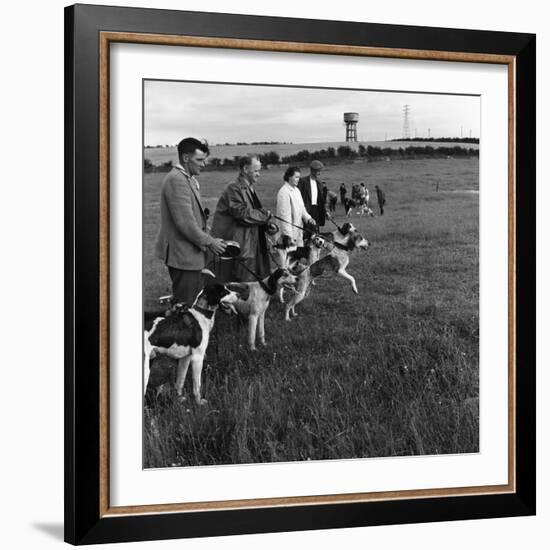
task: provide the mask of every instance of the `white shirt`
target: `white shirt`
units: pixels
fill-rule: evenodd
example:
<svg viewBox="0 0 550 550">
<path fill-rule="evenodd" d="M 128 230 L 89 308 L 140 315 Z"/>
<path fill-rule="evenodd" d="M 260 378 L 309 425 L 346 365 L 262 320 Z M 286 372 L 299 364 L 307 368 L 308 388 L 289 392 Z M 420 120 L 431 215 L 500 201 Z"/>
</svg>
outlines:
<svg viewBox="0 0 550 550">
<path fill-rule="evenodd" d="M 318 194 L 317 189 L 317 181 L 312 178 L 310 178 L 311 199 L 311 204 L 313 205 L 317 205 Z"/>
</svg>

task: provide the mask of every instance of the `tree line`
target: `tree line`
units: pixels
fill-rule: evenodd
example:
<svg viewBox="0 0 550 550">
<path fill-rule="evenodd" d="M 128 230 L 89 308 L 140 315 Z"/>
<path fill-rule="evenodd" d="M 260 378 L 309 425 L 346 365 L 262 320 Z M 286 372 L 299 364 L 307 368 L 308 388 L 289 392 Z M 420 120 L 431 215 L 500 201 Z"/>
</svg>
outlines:
<svg viewBox="0 0 550 550">
<path fill-rule="evenodd" d="M 398 138 L 392 139 L 389 141 L 400 142 L 406 142 L 410 141 L 417 142 L 456 142 L 474 144 L 479 144 L 479 138 L 471 137 L 461 137 L 463 138 L 455 137 L 441 137 L 433 138 L 435 137 L 425 138 L 416 137 L 412 138 Z"/>
<path fill-rule="evenodd" d="M 257 155 L 263 166 L 270 166 L 284 164 L 298 164 L 307 163 L 313 160 L 322 160 L 334 163 L 340 160 L 350 160 L 361 158 L 371 161 L 391 159 L 402 160 L 419 158 L 474 157 L 479 157 L 479 149 L 462 147 L 457 145 L 450 147 L 414 146 L 395 148 L 384 148 L 372 146 L 365 146 L 360 144 L 357 149 L 344 145 L 335 148 L 330 147 L 316 151 L 302 150 L 294 154 L 281 157 L 277 152 L 273 151 Z M 222 158 L 213 157 L 209 159 L 206 169 L 233 169 L 238 167 L 242 156 L 235 156 L 231 158 Z M 173 166 L 172 160 L 159 165 L 154 165 L 149 159 L 144 158 L 144 169 L 145 173 L 156 172 L 169 172 Z"/>
</svg>

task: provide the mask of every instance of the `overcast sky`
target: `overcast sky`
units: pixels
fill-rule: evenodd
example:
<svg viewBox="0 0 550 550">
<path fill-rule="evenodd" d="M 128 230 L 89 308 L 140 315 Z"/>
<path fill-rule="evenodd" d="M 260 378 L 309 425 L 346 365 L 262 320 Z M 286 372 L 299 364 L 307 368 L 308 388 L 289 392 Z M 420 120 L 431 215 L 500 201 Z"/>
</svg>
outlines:
<svg viewBox="0 0 550 550">
<path fill-rule="evenodd" d="M 207 140 L 210 144 L 261 141 L 272 141 L 301 143 L 335 141 L 345 141 L 343 113 L 349 111 L 359 112 L 358 137 L 359 141 L 375 141 L 402 137 L 404 123 L 403 106 L 410 105 L 409 123 L 411 137 L 443 137 L 479 137 L 480 125 L 480 97 L 388 92 L 338 90 L 181 82 L 146 81 L 144 89 L 145 145 L 174 144 L 184 137 L 192 136 Z"/>
</svg>

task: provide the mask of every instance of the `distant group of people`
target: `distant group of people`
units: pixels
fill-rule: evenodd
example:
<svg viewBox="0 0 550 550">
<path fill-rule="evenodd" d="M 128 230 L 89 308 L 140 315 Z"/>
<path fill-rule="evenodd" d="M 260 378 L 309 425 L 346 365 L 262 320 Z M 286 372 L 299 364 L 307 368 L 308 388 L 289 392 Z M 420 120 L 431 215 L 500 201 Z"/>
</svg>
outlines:
<svg viewBox="0 0 550 550">
<path fill-rule="evenodd" d="M 363 181 L 359 184 L 352 184 L 351 199 L 355 205 L 370 207 L 370 193 Z M 384 215 L 384 206 L 386 202 L 385 192 L 377 185 L 375 185 L 375 189 L 380 215 Z M 347 187 L 343 181 L 339 187 L 340 201 L 345 210 L 348 203 L 347 192 Z M 329 208 L 331 211 L 335 211 L 337 198 L 336 194 L 332 192 L 329 192 Z"/>
<path fill-rule="evenodd" d="M 172 292 L 176 301 L 192 304 L 203 286 L 203 269 L 211 266 L 220 282 L 236 281 L 245 282 L 268 276 L 270 272 L 268 236 L 280 232 L 291 237 L 299 247 L 303 244 L 304 233 L 317 231 L 325 225 L 327 201 L 330 210 L 334 212 L 337 196 L 319 179 L 324 166 L 318 159 L 311 162 L 309 175 L 302 176 L 299 167 L 289 166 L 283 176 L 283 184 L 277 194 L 276 219 L 286 221 L 276 224 L 272 213 L 264 207 L 256 191 L 256 185 L 260 177 L 261 163 L 258 157 L 253 155 L 241 158 L 237 178 L 226 186 L 217 203 L 210 234 L 207 229 L 207 215 L 202 205 L 198 176 L 205 165 L 209 150 L 207 144 L 189 136 L 178 143 L 178 163 L 167 175 L 162 183 L 160 204 L 161 224 L 155 247 L 156 255 L 166 264 L 172 283 Z M 226 251 L 226 241 L 237 241 L 240 247 L 239 259 L 215 260 Z M 376 186 L 381 215 L 385 201 L 383 192 Z M 347 191 L 343 182 L 340 188 L 340 196 L 343 204 Z"/>
</svg>

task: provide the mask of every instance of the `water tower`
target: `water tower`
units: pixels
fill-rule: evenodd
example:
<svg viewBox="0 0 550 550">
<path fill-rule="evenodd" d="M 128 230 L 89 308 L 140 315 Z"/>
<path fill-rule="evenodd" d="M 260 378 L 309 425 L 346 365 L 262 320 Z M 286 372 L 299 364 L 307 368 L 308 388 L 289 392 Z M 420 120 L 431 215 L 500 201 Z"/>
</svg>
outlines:
<svg viewBox="0 0 550 550">
<path fill-rule="evenodd" d="M 353 112 L 344 113 L 344 123 L 346 127 L 346 137 L 345 142 L 357 142 L 357 126 L 359 119 L 359 113 Z"/>
</svg>

